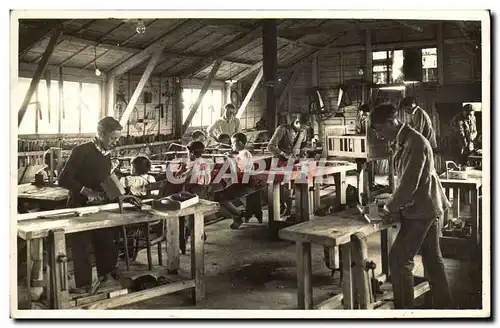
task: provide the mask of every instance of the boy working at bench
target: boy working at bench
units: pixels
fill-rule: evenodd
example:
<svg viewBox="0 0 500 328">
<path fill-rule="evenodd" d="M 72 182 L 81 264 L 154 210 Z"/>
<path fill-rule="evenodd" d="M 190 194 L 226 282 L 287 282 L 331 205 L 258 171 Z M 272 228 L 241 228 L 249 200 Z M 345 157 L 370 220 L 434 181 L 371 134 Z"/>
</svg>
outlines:
<svg viewBox="0 0 500 328">
<path fill-rule="evenodd" d="M 233 222 L 229 228 L 236 229 L 243 223 L 243 218 L 247 222 L 253 214 L 262 223 L 262 208 L 260 191 L 257 185 L 257 179 L 250 177 L 249 183 L 243 183 L 241 178 L 245 172 L 249 175 L 253 167 L 252 154 L 245 148 L 247 141 L 246 136 L 242 133 L 236 133 L 231 137 L 232 149 L 232 153 L 225 154 L 230 162 L 231 174 L 236 174 L 238 177 L 238 183 L 233 183 L 221 191 L 215 194 L 215 200 L 221 203 L 221 213 L 226 217 L 232 218 Z M 246 195 L 247 201 L 246 207 L 252 212 L 241 211 L 237 208 L 231 202 Z"/>
<path fill-rule="evenodd" d="M 309 115 L 301 113 L 299 114 L 294 122 L 290 124 L 282 124 L 277 128 L 268 144 L 267 148 L 270 153 L 279 158 L 281 162 L 285 162 L 291 159 L 295 160 L 299 158 L 303 148 L 302 145 L 305 143 L 307 135 L 307 129 L 310 124 L 310 119 Z M 281 197 L 280 205 L 282 209 L 282 213 L 290 214 L 292 201 L 292 196 L 288 186 L 284 185 L 280 193 L 286 197 Z"/>
</svg>

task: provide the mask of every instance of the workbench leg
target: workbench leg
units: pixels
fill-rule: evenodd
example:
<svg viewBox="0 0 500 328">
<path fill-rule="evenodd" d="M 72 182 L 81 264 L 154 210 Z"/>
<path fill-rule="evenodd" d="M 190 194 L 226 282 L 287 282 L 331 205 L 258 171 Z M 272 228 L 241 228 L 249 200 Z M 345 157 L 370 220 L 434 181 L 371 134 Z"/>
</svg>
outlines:
<svg viewBox="0 0 500 328">
<path fill-rule="evenodd" d="M 177 274 L 180 266 L 180 253 L 179 230 L 179 218 L 175 217 L 165 219 L 166 227 L 167 231 L 166 232 L 167 237 L 166 240 L 167 268 L 168 273 Z M 193 250 L 190 251 L 193 252 Z"/>
<path fill-rule="evenodd" d="M 343 171 L 334 174 L 335 187 L 336 199 L 338 205 L 344 205 L 347 203 L 346 198 L 346 173 L 347 172 Z"/>
<path fill-rule="evenodd" d="M 27 238 L 26 243 L 26 278 L 27 298 L 27 309 L 31 309 L 32 307 L 31 286 L 31 270 L 32 266 L 31 247 L 31 240 Z"/>
<path fill-rule="evenodd" d="M 388 281 L 390 276 L 389 265 L 389 255 L 393 240 L 393 229 L 394 228 L 390 227 L 389 228 L 382 230 L 380 234 L 381 250 L 381 256 L 382 274 L 386 274 L 386 278 Z"/>
<path fill-rule="evenodd" d="M 306 222 L 304 221 L 309 221 L 309 185 L 306 183 L 295 183 L 295 223 Z"/>
<path fill-rule="evenodd" d="M 353 309 L 353 281 L 351 263 L 352 265 L 351 250 L 351 243 L 350 243 L 340 245 L 340 258 L 342 270 L 342 282 L 343 304 L 343 309 Z"/>
<path fill-rule="evenodd" d="M 338 247 L 324 247 L 325 264 L 330 270 L 334 271 L 339 269 L 340 256 Z"/>
<path fill-rule="evenodd" d="M 268 222 L 270 238 L 273 239 L 279 239 L 278 234 L 278 230 L 279 230 L 277 222 L 280 216 L 280 183 L 273 182 L 268 184 Z"/>
<path fill-rule="evenodd" d="M 43 239 L 39 238 L 31 241 L 32 263 L 33 263 L 31 271 L 32 271 L 31 282 L 30 284 L 31 296 L 32 301 L 36 301 L 39 300 L 43 292 L 43 289 L 45 285 L 43 273 L 44 266 L 43 259 Z"/>
<path fill-rule="evenodd" d="M 312 280 L 311 282 L 312 275 L 311 250 L 311 243 L 305 243 L 297 242 L 296 245 L 297 271 L 298 293 L 298 309 L 313 309 Z"/>
<path fill-rule="evenodd" d="M 312 204 L 313 202 L 312 210 L 312 214 L 313 214 L 320 208 L 321 204 L 321 202 L 320 183 L 316 182 L 318 181 L 318 178 L 314 177 L 313 180 L 312 189 L 313 187 L 312 196 Z"/>
<path fill-rule="evenodd" d="M 192 294 L 193 300 L 195 304 L 200 301 L 204 300 L 206 295 L 204 276 L 204 237 L 203 239 L 204 231 L 204 217 L 202 213 L 197 213 L 189 217 L 191 229 L 191 277 L 195 282 L 195 287 Z"/>
<path fill-rule="evenodd" d="M 457 188 L 453 188 L 453 201 L 452 205 L 453 211 L 453 216 L 455 219 L 459 219 L 460 213 L 460 200 L 461 202 L 460 196 L 461 190 Z"/>
<path fill-rule="evenodd" d="M 69 307 L 68 279 L 67 274 L 68 272 L 65 237 L 64 229 L 57 229 L 49 231 L 48 243 L 49 247 L 48 251 L 50 271 L 50 286 L 49 305 L 51 309 L 63 309 Z"/>
<path fill-rule="evenodd" d="M 480 246 L 480 239 L 481 239 L 479 231 L 480 224 L 479 207 L 479 199 L 478 190 L 474 188 L 474 189 L 471 190 L 471 203 L 470 207 L 471 215 L 471 226 L 472 238 L 474 241 L 476 246 Z"/>
<path fill-rule="evenodd" d="M 356 307 L 360 309 L 368 309 L 373 302 L 371 283 L 368 272 L 366 269 L 366 265 L 368 257 L 368 249 L 366 241 L 366 238 L 363 234 L 357 233 L 351 236 L 352 250 L 351 248 L 352 259 L 354 264 L 352 270 L 353 279 L 356 304 Z"/>
</svg>

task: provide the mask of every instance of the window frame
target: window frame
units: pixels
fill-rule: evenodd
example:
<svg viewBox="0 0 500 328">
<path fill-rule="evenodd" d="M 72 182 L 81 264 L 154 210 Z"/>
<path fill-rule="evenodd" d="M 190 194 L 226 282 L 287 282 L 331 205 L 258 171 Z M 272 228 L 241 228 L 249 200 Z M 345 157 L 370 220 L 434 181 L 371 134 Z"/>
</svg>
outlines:
<svg viewBox="0 0 500 328">
<path fill-rule="evenodd" d="M 392 75 L 392 66 L 394 63 L 394 52 L 404 50 L 398 48 L 397 49 L 385 50 L 376 51 L 372 52 L 372 83 L 379 85 L 389 85 L 394 83 Z M 438 50 L 436 46 L 427 46 L 425 47 L 421 47 L 420 49 L 422 53 L 422 70 L 421 83 L 437 83 L 439 80 L 439 68 L 438 70 L 439 63 L 437 62 L 438 54 Z M 424 68 L 423 59 L 424 61 L 424 50 L 435 50 L 435 54 L 425 55 L 426 56 L 431 56 L 436 57 L 436 67 Z M 385 80 L 378 84 L 375 80 L 375 76 L 379 76 L 378 75 L 383 72 L 375 72 L 374 70 L 375 66 L 386 65 L 386 75 Z M 375 53 L 381 53 L 386 52 L 386 59 L 373 59 Z M 435 70 L 435 78 L 431 80 L 428 79 L 430 70 Z M 426 76 L 427 71 L 427 80 L 424 81 L 424 76 Z"/>
<path fill-rule="evenodd" d="M 62 115 L 59 117 L 59 99 L 60 93 L 58 80 L 51 79 L 51 97 L 50 101 L 52 113 L 51 120 L 55 121 L 57 125 L 57 132 L 52 132 L 40 131 L 40 121 L 46 119 L 48 100 L 46 96 L 47 89 L 45 84 L 43 85 L 44 91 L 40 90 L 41 84 L 46 82 L 41 79 L 33 95 L 31 102 L 40 102 L 42 112 L 45 113 L 40 120 L 39 113 L 35 111 L 35 123 L 32 133 L 27 133 L 25 131 L 21 134 L 18 127 L 18 136 L 25 138 L 42 138 L 65 137 L 85 137 L 94 135 L 98 131 L 82 133 L 82 120 L 89 118 L 88 114 L 83 115 L 82 111 L 84 108 L 80 100 L 86 85 L 94 85 L 98 88 L 93 87 L 91 92 L 97 91 L 94 101 L 98 104 L 95 113 L 90 114 L 96 114 L 96 122 L 102 115 L 102 84 L 97 81 L 90 81 L 86 80 L 82 81 L 68 80 L 63 80 L 63 91 L 65 83 L 77 83 L 79 87 L 78 99 L 72 100 L 76 105 L 78 113 L 78 130 L 61 132 L 63 121 Z M 24 83 L 31 84 L 32 78 L 24 76 L 18 76 L 18 83 Z M 29 87 L 25 90 L 19 91 L 19 99 L 23 99 Z M 40 98 L 41 93 L 45 93 L 43 102 Z M 30 111 L 32 106 L 36 108 L 34 103 L 26 110 Z M 28 118 L 25 114 L 22 122 Z M 65 100 L 63 104 L 67 105 Z"/>
</svg>

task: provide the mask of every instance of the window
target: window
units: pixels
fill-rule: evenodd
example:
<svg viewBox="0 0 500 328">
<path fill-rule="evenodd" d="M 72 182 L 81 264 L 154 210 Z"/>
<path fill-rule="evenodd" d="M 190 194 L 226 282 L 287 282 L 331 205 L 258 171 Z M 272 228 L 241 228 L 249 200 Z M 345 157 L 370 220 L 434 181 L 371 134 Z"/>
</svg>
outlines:
<svg viewBox="0 0 500 328">
<path fill-rule="evenodd" d="M 437 81 L 437 48 L 429 48 L 425 49 L 422 49 L 422 58 L 423 76 L 422 81 L 424 82 Z"/>
<path fill-rule="evenodd" d="M 59 85 L 57 80 L 51 80 L 50 85 L 50 95 L 48 94 L 46 81 L 42 78 L 29 105 L 19 129 L 19 134 L 55 134 L 60 133 L 67 134 L 90 133 L 95 133 L 97 122 L 100 116 L 100 85 L 96 83 L 86 83 L 63 81 L 64 106 L 61 113 L 60 131 L 58 131 L 59 127 Z M 18 111 L 31 82 L 30 78 L 19 78 L 18 83 L 13 89 L 12 106 Z"/>
<path fill-rule="evenodd" d="M 198 110 L 193 117 L 190 126 L 196 127 L 207 126 L 211 124 L 221 116 L 222 98 L 222 90 L 213 89 L 207 91 Z M 199 89 L 183 89 L 183 102 L 184 106 L 183 111 L 183 122 L 185 122 L 189 113 L 191 106 L 196 100 L 201 90 Z"/>
<path fill-rule="evenodd" d="M 385 84 L 400 83 L 404 82 L 403 66 L 404 58 L 403 50 L 392 50 L 390 51 L 385 51 L 373 52 L 373 83 L 378 84 Z M 422 50 L 422 82 L 426 82 L 437 81 L 437 48 L 426 48 Z"/>
</svg>

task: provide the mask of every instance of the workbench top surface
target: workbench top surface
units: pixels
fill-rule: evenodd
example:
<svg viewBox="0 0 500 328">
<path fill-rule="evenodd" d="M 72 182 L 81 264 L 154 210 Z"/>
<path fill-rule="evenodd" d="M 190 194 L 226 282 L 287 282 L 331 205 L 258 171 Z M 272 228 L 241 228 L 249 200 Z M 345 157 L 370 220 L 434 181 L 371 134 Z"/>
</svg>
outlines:
<svg viewBox="0 0 500 328">
<path fill-rule="evenodd" d="M 26 199 L 52 201 L 61 201 L 66 200 L 69 196 L 69 191 L 62 187 L 55 185 L 46 186 L 38 187 L 30 183 L 18 185 L 18 198 L 22 199 Z"/>
<path fill-rule="evenodd" d="M 331 215 L 323 217 L 313 216 L 310 221 L 305 222 L 282 229 L 279 233 L 280 238 L 287 240 L 298 242 L 308 242 L 330 247 L 337 246 L 350 242 L 352 234 L 361 233 L 367 235 L 380 231 L 390 226 L 382 222 L 372 223 L 367 223 L 362 217 L 356 209 L 350 209 L 344 211 L 335 213 Z"/>
<path fill-rule="evenodd" d="M 48 236 L 48 231 L 55 229 L 64 229 L 65 233 L 73 233 L 83 231 L 114 227 L 140 223 L 144 223 L 167 218 L 175 218 L 197 214 L 209 215 L 215 213 L 219 207 L 218 203 L 213 202 L 200 199 L 199 203 L 181 210 L 161 212 L 156 212 L 148 205 L 143 205 L 143 210 L 125 209 L 122 215 L 118 209 L 110 210 L 104 210 L 81 216 L 75 215 L 76 209 L 73 214 L 54 216 L 48 216 L 44 217 L 44 212 L 38 212 L 39 216 L 31 219 L 22 220 L 18 220 L 17 224 L 18 230 L 18 236 L 23 239 L 29 239 L 42 238 Z"/>
</svg>

